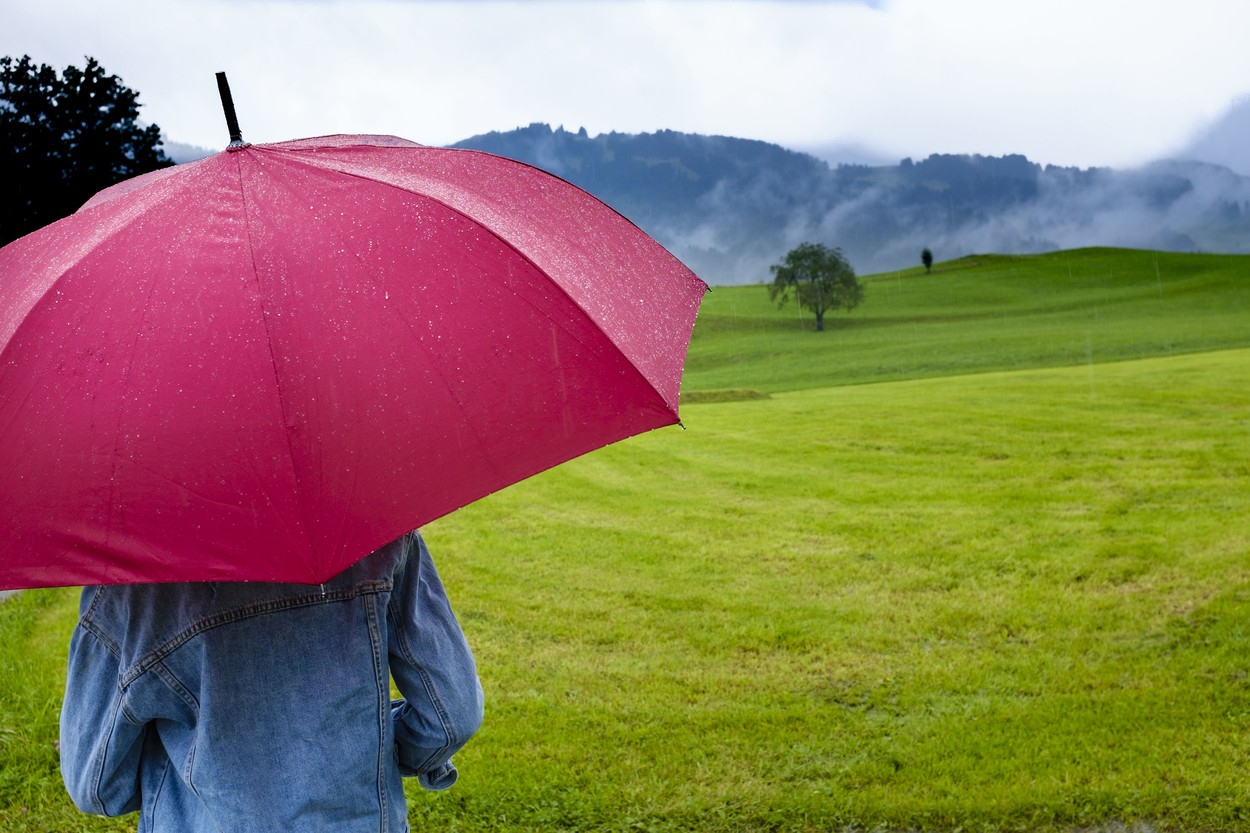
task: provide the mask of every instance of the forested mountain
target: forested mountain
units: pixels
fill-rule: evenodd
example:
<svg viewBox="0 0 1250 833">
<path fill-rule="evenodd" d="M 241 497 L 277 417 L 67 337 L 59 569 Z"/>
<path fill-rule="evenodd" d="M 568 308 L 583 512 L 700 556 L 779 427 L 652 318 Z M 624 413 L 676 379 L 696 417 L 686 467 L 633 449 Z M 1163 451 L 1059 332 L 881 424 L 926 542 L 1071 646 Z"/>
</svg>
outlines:
<svg viewBox="0 0 1250 833">
<path fill-rule="evenodd" d="M 918 265 L 921 250 L 928 246 L 939 260 L 976 252 L 1033 252 L 1090 245 L 1113 245 L 1186 251 L 1250 252 L 1250 180 L 1218 165 L 1172 160 L 1129 171 L 1042 166 L 1021 156 L 937 155 L 888 166 L 842 165 L 832 167 L 814 157 L 760 141 L 662 131 L 646 134 L 607 133 L 596 136 L 535 124 L 511 131 L 487 133 L 456 144 L 519 159 L 561 176 L 595 194 L 645 229 L 712 284 L 768 281 L 768 267 L 801 241 L 841 247 L 860 274 Z"/>
</svg>

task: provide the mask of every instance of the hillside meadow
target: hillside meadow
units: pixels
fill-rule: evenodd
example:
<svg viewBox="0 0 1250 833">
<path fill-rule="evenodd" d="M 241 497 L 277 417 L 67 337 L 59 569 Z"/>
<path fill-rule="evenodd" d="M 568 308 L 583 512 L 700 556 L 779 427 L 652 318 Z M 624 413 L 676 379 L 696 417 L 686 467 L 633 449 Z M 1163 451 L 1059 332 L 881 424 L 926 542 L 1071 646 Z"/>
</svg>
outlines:
<svg viewBox="0 0 1250 833">
<path fill-rule="evenodd" d="M 977 255 L 935 265 L 930 275 L 920 268 L 865 277 L 865 301 L 853 313 L 829 313 L 824 333 L 814 334 L 814 316 L 791 304 L 779 310 L 760 286 L 715 287 L 701 308 L 684 376 L 685 401 L 697 401 L 702 391 L 746 388 L 769 392 L 1014 369 L 1098 363 L 1250 345 L 1250 257 L 1242 255 L 1201 255 L 1115 249 L 1085 249 L 1030 256 Z"/>
<path fill-rule="evenodd" d="M 447 794 L 410 793 L 414 830 L 488 830 L 1239 831 L 1250 822 L 1250 406 L 1249 259 L 1090 250 L 1036 258 L 1011 258 L 939 264 L 932 273 L 873 276 L 864 306 L 817 335 L 791 310 L 775 311 L 761 287 L 717 289 L 705 306 L 691 351 L 683 423 L 599 451 L 512 487 L 427 526 L 425 533 L 479 661 L 489 706 L 483 731 L 457 758 L 463 777 Z M 0 606 L 0 830 L 134 830 L 134 819 L 87 819 L 67 805 L 56 770 L 56 724 L 75 590 L 23 592 Z"/>
</svg>

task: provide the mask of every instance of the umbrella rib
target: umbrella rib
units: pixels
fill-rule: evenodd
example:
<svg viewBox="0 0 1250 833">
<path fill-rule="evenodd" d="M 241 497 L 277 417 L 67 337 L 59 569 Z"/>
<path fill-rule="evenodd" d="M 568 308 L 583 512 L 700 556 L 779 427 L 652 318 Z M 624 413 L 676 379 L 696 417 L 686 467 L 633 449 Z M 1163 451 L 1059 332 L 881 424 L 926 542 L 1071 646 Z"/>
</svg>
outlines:
<svg viewBox="0 0 1250 833">
<path fill-rule="evenodd" d="M 118 472 L 121 458 L 122 434 L 122 427 L 124 415 L 124 403 L 131 401 L 130 377 L 138 347 L 142 327 L 133 339 L 122 376 L 122 385 L 124 393 L 121 399 L 123 405 L 118 408 L 116 427 L 113 433 L 113 447 L 110 459 L 109 495 L 105 507 L 106 512 L 102 539 L 98 545 L 103 550 L 108 550 L 113 526 L 113 519 L 117 496 Z M 156 279 L 152 279 L 149 283 L 143 309 L 142 321 L 146 322 Z M 69 549 L 60 554 L 48 566 L 53 566 L 69 558 Z M 68 269 L 62 271 L 50 285 L 54 286 L 59 282 L 72 270 Z M 46 291 L 38 303 L 32 306 L 31 311 L 47 297 Z M 103 244 L 101 240 L 91 247 L 92 250 Z M 12 339 L 5 346 L 5 352 L 12 343 Z M 29 391 L 23 402 L 29 400 L 30 395 Z M 29 312 L 23 318 L 23 323 L 29 316 Z M 128 226 L 130 222 L 123 224 L 122 228 Z M 62 400 L 68 395 L 68 390 Z M 20 408 L 14 412 L 20 413 Z"/>
<path fill-rule="evenodd" d="M 74 254 L 73 258 L 63 258 L 69 265 L 61 269 L 56 275 L 38 294 L 7 336 L 0 335 L 4 340 L 4 346 L 0 353 L 0 362 L 4 359 L 14 340 L 15 335 L 36 308 L 42 305 L 46 299 L 54 295 L 54 289 L 70 275 L 78 270 L 85 259 L 108 242 L 112 237 L 125 231 L 143 219 L 144 211 L 133 211 L 130 215 L 108 218 L 117 224 L 102 232 L 94 234 L 90 244 Z M 78 211 L 55 223 L 67 224 L 67 237 L 78 231 L 73 226 L 84 225 L 91 229 L 92 223 L 84 213 L 94 210 L 94 206 L 84 205 Z M 175 195 L 168 192 L 156 200 L 156 205 Z M 14 241 L 10 246 L 18 245 L 21 241 Z"/>
<path fill-rule="evenodd" d="M 108 217 L 111 227 L 93 235 L 91 243 L 74 256 L 68 267 L 62 268 L 40 293 L 13 327 L 0 351 L 0 362 L 5 360 L 19 331 L 37 308 L 47 303 L 47 299 L 55 296 L 54 289 L 80 269 L 85 258 L 103 246 L 116 235 L 125 231 L 143 219 L 144 211 L 135 210 L 130 213 Z M 116 498 L 116 478 L 121 451 L 121 429 L 123 413 L 119 406 L 112 456 L 111 472 L 102 546 L 107 547 L 111 536 Z M 57 222 L 68 226 L 91 225 L 93 218 L 88 215 L 97 212 L 92 200 L 73 214 Z M 123 403 L 130 400 L 129 379 L 140 337 L 137 332 L 122 375 L 124 394 Z M 169 185 L 164 193 L 158 193 L 153 201 L 156 205 L 176 195 L 179 190 L 175 185 Z M 142 321 L 147 321 L 155 280 L 149 283 Z"/>
<path fill-rule="evenodd" d="M 171 484 L 205 502 L 233 509 L 241 509 L 240 504 L 220 500 L 201 493 L 191 488 L 184 482 L 175 479 L 151 467 L 132 460 L 128 461 L 137 468 Z"/>
<path fill-rule="evenodd" d="M 437 361 L 429 361 L 426 366 L 430 367 L 438 376 L 449 397 L 463 417 L 463 423 L 469 426 L 479 449 L 484 452 L 488 444 L 475 422 L 469 418 L 469 412 L 461 398 L 456 394 L 455 389 Z M 391 307 L 396 317 L 404 327 L 413 337 L 412 342 L 428 356 L 433 356 L 433 351 L 426 346 L 418 331 L 413 327 L 412 322 L 395 308 Z M 481 459 L 485 459 L 497 475 L 502 473 L 493 457 L 488 454 L 483 454 Z"/>
<path fill-rule="evenodd" d="M 114 442 L 109 483 L 109 496 L 104 528 L 104 546 L 107 550 L 112 531 L 114 512 L 117 496 L 118 471 L 120 467 L 122 439 L 122 423 L 126 404 L 131 401 L 131 375 L 143 330 L 148 318 L 151 307 L 152 296 L 155 290 L 156 277 L 152 275 L 149 279 L 139 327 L 135 333 L 122 375 L 123 394 L 117 416 L 117 427 L 114 433 Z"/>
<path fill-rule="evenodd" d="M 595 317 L 544 270 L 507 238 L 490 225 L 436 196 L 406 188 L 401 185 L 371 177 L 330 164 L 318 159 L 306 158 L 302 155 L 288 161 L 294 164 L 299 164 L 380 185 L 434 202 L 461 217 L 475 226 L 484 230 L 528 264 L 545 280 L 552 285 L 589 321 L 604 333 L 629 366 L 660 399 L 668 410 L 668 404 L 663 394 L 608 333 L 599 327 Z M 578 187 L 554 175 L 524 163 L 508 160 L 559 180 L 574 188 Z M 632 225 L 634 224 L 614 209 L 599 201 L 605 207 Z M 300 152 L 295 150 L 275 150 L 284 156 Z M 576 337 L 566 328 L 553 321 L 568 334 Z M 262 152 L 266 149 L 253 146 L 252 150 Z M 481 153 L 473 150 L 457 150 L 466 153 Z"/>
<path fill-rule="evenodd" d="M 527 255 L 493 228 L 456 207 L 432 195 L 412 190 L 393 183 L 367 176 L 316 160 L 301 157 L 293 159 L 288 156 L 294 151 L 279 151 L 280 157 L 289 164 L 302 164 L 308 167 L 382 186 L 437 204 L 475 226 L 484 230 L 528 265 L 539 275 L 558 290 L 581 315 L 594 325 L 594 318 L 552 278 Z M 454 387 L 441 371 L 436 370 L 449 396 L 472 429 L 474 438 L 480 449 L 489 445 L 476 426 L 467 417 L 468 411 L 455 392 Z M 655 394 L 664 407 L 668 408 L 663 396 L 621 349 L 612 342 L 617 352 L 628 366 Z M 575 333 L 562 323 L 544 314 L 544 318 L 575 340 L 582 341 Z M 513 292 L 514 296 L 535 309 L 541 311 L 532 301 L 521 294 Z M 401 315 L 397 315 L 406 328 L 415 335 L 410 323 Z M 254 152 L 265 152 L 264 148 L 253 146 L 250 150 Z M 489 459 L 491 467 L 498 471 L 496 461 Z M 418 337 L 415 342 L 421 343 Z"/>
<path fill-rule="evenodd" d="M 283 432 L 291 465 L 291 470 L 303 524 L 303 530 L 309 552 L 313 552 L 312 528 L 308 514 L 308 508 L 298 496 L 302 487 L 298 471 L 297 460 L 291 432 L 287 428 L 289 420 L 289 409 L 282 391 L 280 371 L 271 333 L 266 298 L 260 279 L 260 271 L 256 258 L 249 203 L 243 181 L 242 161 L 243 153 L 235 153 L 235 158 L 240 198 L 243 208 L 243 219 L 249 259 L 252 265 L 252 274 L 256 284 L 257 300 L 261 314 L 261 321 L 265 334 L 266 348 L 269 354 L 277 398 L 282 420 Z"/>
</svg>

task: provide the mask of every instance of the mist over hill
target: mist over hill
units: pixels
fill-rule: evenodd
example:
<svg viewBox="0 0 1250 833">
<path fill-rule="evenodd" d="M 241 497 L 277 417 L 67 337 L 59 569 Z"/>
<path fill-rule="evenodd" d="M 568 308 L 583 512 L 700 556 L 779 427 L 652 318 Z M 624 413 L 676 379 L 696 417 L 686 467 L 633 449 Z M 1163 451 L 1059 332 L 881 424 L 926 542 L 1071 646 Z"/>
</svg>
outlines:
<svg viewBox="0 0 1250 833">
<path fill-rule="evenodd" d="M 162 148 L 167 156 L 176 163 L 180 164 L 197 160 L 211 155 L 225 148 L 215 150 L 181 142 L 173 141 L 163 134 L 162 139 Z"/>
<path fill-rule="evenodd" d="M 1224 166 L 1242 175 L 1250 176 L 1250 95 L 1242 95 L 1216 121 L 1197 132 L 1187 145 L 1173 155 L 1177 158 L 1201 161 Z"/>
<path fill-rule="evenodd" d="M 941 155 L 889 165 L 829 164 L 811 155 L 756 140 L 661 131 L 644 134 L 607 133 L 595 136 L 538 123 L 506 132 L 490 132 L 455 144 L 517 159 L 555 173 L 601 198 L 660 241 L 709 283 L 727 284 L 768 281 L 768 268 L 796 244 L 808 240 L 842 248 L 860 274 L 915 266 L 926 246 L 941 260 L 978 252 L 1027 253 L 1095 245 L 1186 251 L 1250 252 L 1250 179 L 1218 164 L 1199 161 L 1166 161 L 1131 170 L 1043 166 L 1020 156 Z"/>
</svg>

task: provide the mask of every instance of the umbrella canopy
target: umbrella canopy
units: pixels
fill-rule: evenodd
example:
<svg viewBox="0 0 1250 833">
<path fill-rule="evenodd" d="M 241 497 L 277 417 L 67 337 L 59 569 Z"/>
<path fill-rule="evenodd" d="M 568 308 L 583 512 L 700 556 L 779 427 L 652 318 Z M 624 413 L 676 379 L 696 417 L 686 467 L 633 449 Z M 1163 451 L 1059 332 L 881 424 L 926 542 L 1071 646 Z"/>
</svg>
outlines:
<svg viewBox="0 0 1250 833">
<path fill-rule="evenodd" d="M 521 163 L 479 152 L 424 147 L 391 136 L 337 136 L 267 145 L 238 145 L 209 158 L 135 178 L 101 192 L 77 213 L 0 249 L 0 587 L 194 580 L 323 581 L 390 539 L 500 488 L 608 443 L 677 421 L 678 388 L 693 321 L 706 286 L 662 247 L 610 208 L 567 182 Z"/>
</svg>

